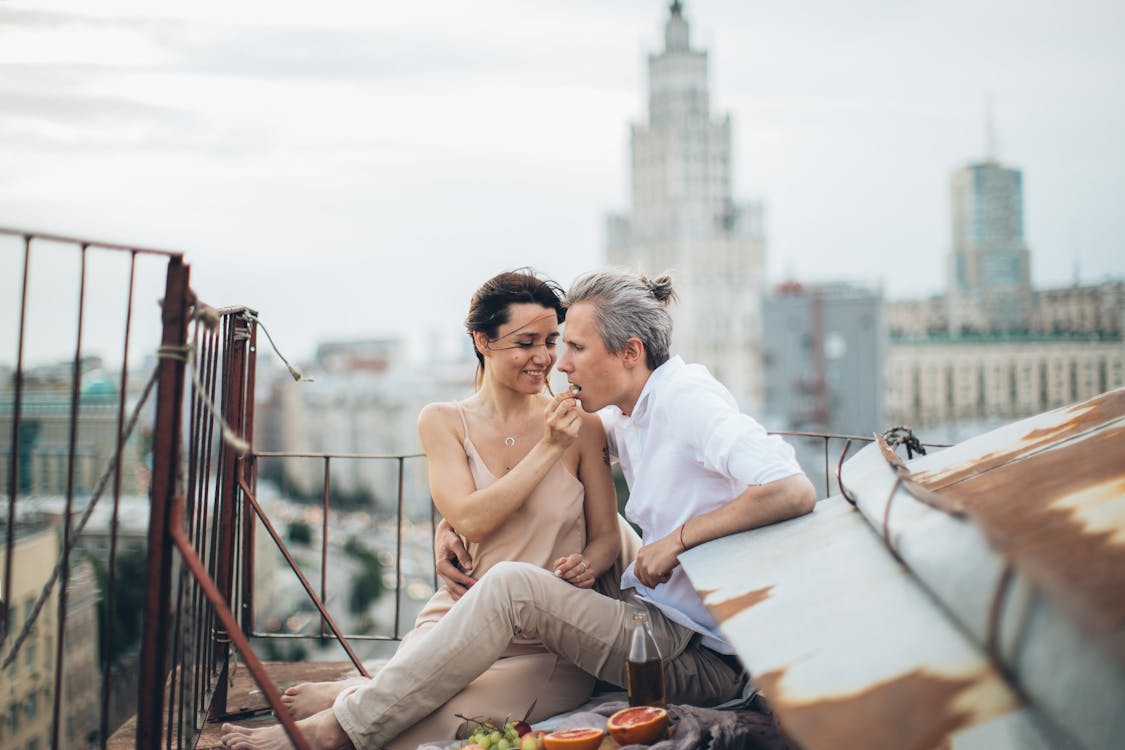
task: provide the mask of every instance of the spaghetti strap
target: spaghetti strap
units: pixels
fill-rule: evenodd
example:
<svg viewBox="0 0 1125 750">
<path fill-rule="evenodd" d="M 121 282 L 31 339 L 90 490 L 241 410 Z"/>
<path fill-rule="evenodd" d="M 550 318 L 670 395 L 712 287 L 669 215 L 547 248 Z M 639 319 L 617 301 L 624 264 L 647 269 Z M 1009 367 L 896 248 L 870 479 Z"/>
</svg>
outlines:
<svg viewBox="0 0 1125 750">
<path fill-rule="evenodd" d="M 463 410 L 462 402 L 459 400 L 454 402 L 456 406 L 462 422 L 464 433 L 464 440 L 471 442 L 469 438 L 469 432 L 466 417 Z"/>
</svg>

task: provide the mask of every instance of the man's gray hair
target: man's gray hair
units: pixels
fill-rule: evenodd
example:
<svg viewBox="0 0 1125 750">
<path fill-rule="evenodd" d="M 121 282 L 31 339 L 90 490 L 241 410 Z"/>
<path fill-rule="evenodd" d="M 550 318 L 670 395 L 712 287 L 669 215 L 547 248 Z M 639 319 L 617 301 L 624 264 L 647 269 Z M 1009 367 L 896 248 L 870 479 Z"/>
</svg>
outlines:
<svg viewBox="0 0 1125 750">
<path fill-rule="evenodd" d="M 569 307 L 583 301 L 592 303 L 599 332 L 605 346 L 612 353 L 621 353 L 630 337 L 639 339 L 645 347 L 647 367 L 653 371 L 668 359 L 672 330 L 672 319 L 667 307 L 676 297 L 670 276 L 666 273 L 652 280 L 641 274 L 612 269 L 587 273 L 575 280 L 567 292 L 565 300 Z"/>
</svg>

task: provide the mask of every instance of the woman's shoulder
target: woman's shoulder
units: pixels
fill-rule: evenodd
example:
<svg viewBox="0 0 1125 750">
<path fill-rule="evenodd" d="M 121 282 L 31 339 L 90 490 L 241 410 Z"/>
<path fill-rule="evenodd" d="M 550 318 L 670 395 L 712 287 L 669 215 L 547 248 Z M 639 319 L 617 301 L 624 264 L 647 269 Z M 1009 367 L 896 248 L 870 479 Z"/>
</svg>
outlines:
<svg viewBox="0 0 1125 750">
<path fill-rule="evenodd" d="M 460 432 L 461 419 L 458 402 L 448 401 L 450 402 L 436 402 L 428 404 L 420 411 L 418 419 L 418 429 L 424 435 L 428 433 L 434 433 L 450 431 L 456 434 Z"/>
</svg>

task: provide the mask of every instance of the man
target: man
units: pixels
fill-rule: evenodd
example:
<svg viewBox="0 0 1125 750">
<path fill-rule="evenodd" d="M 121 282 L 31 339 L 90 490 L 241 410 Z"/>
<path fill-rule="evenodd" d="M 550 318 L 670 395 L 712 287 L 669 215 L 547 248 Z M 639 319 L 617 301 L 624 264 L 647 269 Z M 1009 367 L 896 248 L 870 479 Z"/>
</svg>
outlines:
<svg viewBox="0 0 1125 750">
<path fill-rule="evenodd" d="M 670 281 L 605 270 L 583 276 L 572 285 L 563 339 L 566 349 L 557 366 L 579 390 L 577 397 L 585 411 L 599 411 L 606 426 L 609 452 L 618 457 L 631 491 L 625 514 L 643 530 L 643 544 L 622 577 L 620 596 L 612 597 L 572 586 L 537 566 L 512 562 L 499 564 L 470 586 L 459 605 L 432 628 L 423 647 L 401 652 L 366 685 L 337 699 L 332 709 L 298 722 L 312 746 L 324 750 L 339 747 L 378 748 L 433 710 L 490 667 L 516 634 L 541 640 L 547 648 L 606 681 L 623 686 L 632 610 L 646 609 L 665 663 L 666 694 L 669 702 L 711 705 L 735 696 L 744 682 L 733 652 L 679 566 L 678 554 L 709 540 L 811 512 L 816 495 L 787 444 L 738 411 L 732 395 L 703 368 L 669 356 L 672 322 L 666 306 L 675 298 Z M 224 726 L 224 744 L 230 749 L 288 747 L 280 728 L 251 731 Z"/>
</svg>

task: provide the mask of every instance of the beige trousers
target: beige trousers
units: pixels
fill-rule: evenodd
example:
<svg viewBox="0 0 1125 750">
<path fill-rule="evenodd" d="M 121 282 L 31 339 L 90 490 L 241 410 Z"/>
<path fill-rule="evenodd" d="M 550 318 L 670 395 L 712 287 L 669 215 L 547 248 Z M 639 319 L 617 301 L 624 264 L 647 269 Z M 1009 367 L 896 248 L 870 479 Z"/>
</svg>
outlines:
<svg viewBox="0 0 1125 750">
<path fill-rule="evenodd" d="M 741 690 L 742 677 L 715 653 L 700 646 L 695 633 L 666 619 L 659 610 L 634 598 L 630 589 L 617 598 L 575 587 L 533 564 L 503 561 L 488 571 L 426 635 L 423 643 L 401 650 L 365 686 L 339 697 L 333 705 L 334 716 L 358 750 L 377 750 L 440 706 L 484 672 L 504 653 L 513 637 L 521 635 L 542 641 L 546 648 L 600 679 L 624 686 L 632 609 L 642 607 L 648 611 L 658 645 L 665 658 L 666 694 L 669 702 L 711 705 L 731 698 Z"/>
</svg>

